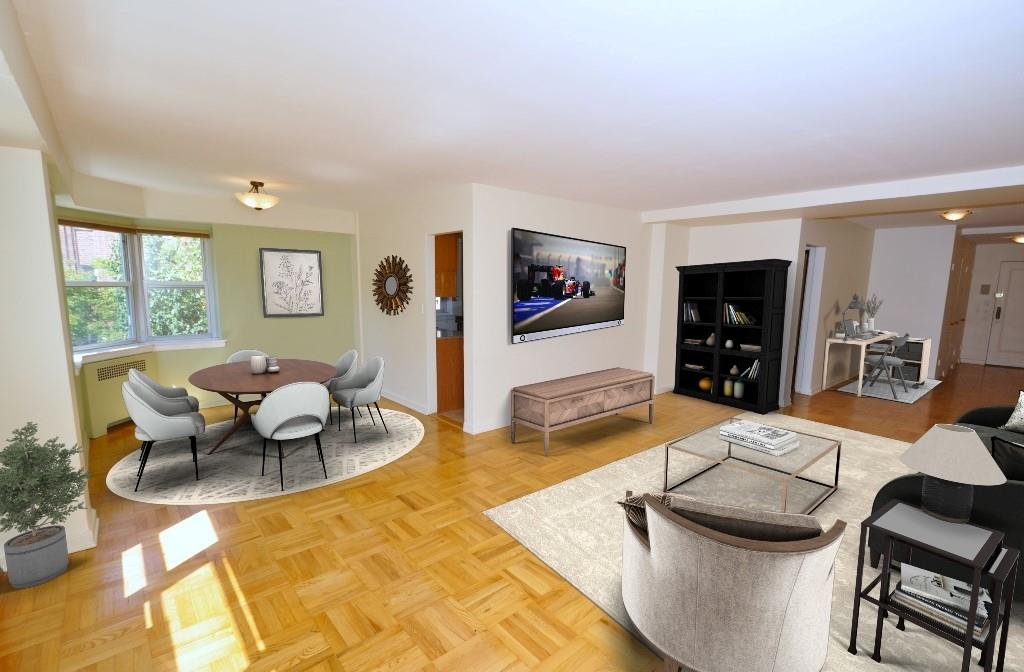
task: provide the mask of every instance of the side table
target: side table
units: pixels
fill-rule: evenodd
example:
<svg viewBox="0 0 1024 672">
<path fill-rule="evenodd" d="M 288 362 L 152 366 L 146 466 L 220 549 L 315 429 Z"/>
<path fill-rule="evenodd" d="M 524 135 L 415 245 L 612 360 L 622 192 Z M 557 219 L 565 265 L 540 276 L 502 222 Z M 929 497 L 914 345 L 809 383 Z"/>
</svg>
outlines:
<svg viewBox="0 0 1024 672">
<path fill-rule="evenodd" d="M 968 672 L 973 648 L 980 648 L 985 672 L 991 672 L 995 650 L 996 638 L 1000 638 L 997 671 L 1003 670 L 1015 579 L 1020 554 L 1018 550 L 1002 546 L 1004 534 L 970 524 L 943 521 L 905 503 L 892 501 L 862 522 L 860 540 L 849 652 L 857 655 L 857 633 L 861 599 L 878 607 L 873 658 L 880 663 L 883 623 L 889 611 L 898 616 L 897 628 L 903 631 L 905 619 L 936 635 L 963 647 L 962 672 Z M 921 549 L 963 565 L 971 571 L 972 581 L 968 626 L 961 631 L 928 618 L 926 614 L 891 601 L 890 577 L 893 544 L 897 541 L 907 544 L 911 550 Z M 863 572 L 866 541 L 869 528 L 881 535 L 884 550 L 880 575 L 863 588 Z M 980 639 L 975 637 L 973 625 L 979 606 L 979 595 L 983 581 L 988 581 L 992 602 L 988 632 Z M 880 584 L 878 598 L 870 593 Z"/>
</svg>

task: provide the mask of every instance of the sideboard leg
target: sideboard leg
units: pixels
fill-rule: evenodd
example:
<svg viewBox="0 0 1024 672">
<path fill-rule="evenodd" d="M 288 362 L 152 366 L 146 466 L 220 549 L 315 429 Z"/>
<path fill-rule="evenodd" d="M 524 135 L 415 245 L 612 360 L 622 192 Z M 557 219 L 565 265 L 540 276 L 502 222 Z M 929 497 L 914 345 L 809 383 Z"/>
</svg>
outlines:
<svg viewBox="0 0 1024 672">
<path fill-rule="evenodd" d="M 545 456 L 549 456 L 549 437 L 550 433 L 546 430 L 544 433 L 544 452 Z"/>
<path fill-rule="evenodd" d="M 653 424 L 654 412 L 654 405 L 653 401 L 649 403 L 649 424 Z"/>
</svg>

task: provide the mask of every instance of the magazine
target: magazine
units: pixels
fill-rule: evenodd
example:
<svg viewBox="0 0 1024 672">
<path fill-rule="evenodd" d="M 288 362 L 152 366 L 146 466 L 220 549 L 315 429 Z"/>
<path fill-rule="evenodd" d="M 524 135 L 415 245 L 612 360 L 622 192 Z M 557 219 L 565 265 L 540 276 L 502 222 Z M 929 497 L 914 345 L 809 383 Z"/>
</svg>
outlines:
<svg viewBox="0 0 1024 672">
<path fill-rule="evenodd" d="M 901 583 L 905 592 L 911 595 L 928 599 L 958 610 L 965 614 L 964 620 L 969 609 L 972 588 L 969 584 L 926 570 L 921 569 L 906 563 L 901 563 Z M 987 590 L 982 588 L 979 594 L 979 612 L 984 611 L 986 614 L 991 606 L 991 598 Z"/>
<path fill-rule="evenodd" d="M 720 427 L 720 433 L 724 432 L 732 436 L 763 445 L 767 447 L 776 447 L 795 439 L 797 435 L 791 431 L 749 421 L 739 421 L 729 423 Z"/>
<path fill-rule="evenodd" d="M 944 609 L 928 601 L 906 592 L 900 583 L 892 594 L 890 598 L 893 603 L 914 611 L 943 626 L 957 632 L 963 632 L 967 625 L 966 617 L 962 618 L 954 613 L 948 607 Z M 990 624 L 989 617 L 979 614 L 973 629 L 973 636 L 977 639 L 982 640 L 987 636 Z"/>
<path fill-rule="evenodd" d="M 756 444 L 746 442 L 742 440 L 724 436 L 720 437 L 732 444 L 742 446 L 760 452 L 774 456 L 779 456 L 784 455 L 799 447 L 799 441 L 795 440 L 776 448 L 769 448 Z"/>
</svg>

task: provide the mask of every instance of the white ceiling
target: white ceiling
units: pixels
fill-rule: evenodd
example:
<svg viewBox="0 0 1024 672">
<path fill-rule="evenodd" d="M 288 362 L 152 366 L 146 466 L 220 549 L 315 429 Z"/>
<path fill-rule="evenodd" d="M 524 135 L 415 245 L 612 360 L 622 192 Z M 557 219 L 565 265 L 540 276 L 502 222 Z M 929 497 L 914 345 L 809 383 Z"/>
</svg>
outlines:
<svg viewBox="0 0 1024 672">
<path fill-rule="evenodd" d="M 63 143 L 76 169 L 98 177 L 160 189 L 232 192 L 252 179 L 264 179 L 270 191 L 315 205 L 344 206 L 364 192 L 426 182 L 472 181 L 645 210 L 822 188 L 1024 164 L 1024 3 L 1014 0 L 913 2 L 785 0 L 754 2 L 624 2 L 620 0 L 435 2 L 400 0 L 272 2 L 264 1 L 14 0 Z"/>
<path fill-rule="evenodd" d="M 948 225 L 953 223 L 941 217 L 941 210 L 923 211 L 888 214 L 872 216 L 848 217 L 843 219 L 874 229 L 883 228 L 914 227 L 938 225 Z M 999 206 L 970 208 L 971 214 L 966 218 L 954 223 L 963 228 L 1018 226 L 1024 227 L 1024 203 Z"/>
</svg>

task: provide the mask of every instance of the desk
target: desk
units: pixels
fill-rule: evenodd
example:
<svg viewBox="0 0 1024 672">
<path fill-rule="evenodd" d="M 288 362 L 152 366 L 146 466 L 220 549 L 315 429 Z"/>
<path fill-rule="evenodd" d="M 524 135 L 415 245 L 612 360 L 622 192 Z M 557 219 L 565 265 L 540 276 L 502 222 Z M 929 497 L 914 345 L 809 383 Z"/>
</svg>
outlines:
<svg viewBox="0 0 1024 672">
<path fill-rule="evenodd" d="M 828 389 L 828 365 L 831 346 L 836 344 L 859 347 L 859 366 L 857 392 L 857 397 L 862 396 L 865 362 L 868 347 L 891 339 L 899 335 L 895 332 L 881 332 L 878 336 L 866 339 L 831 337 L 826 340 L 823 367 L 822 389 Z M 920 344 L 921 348 L 920 360 L 905 356 L 901 353 L 896 353 L 910 365 L 918 364 L 918 375 L 916 381 L 909 381 L 919 385 L 928 379 L 931 341 L 927 338 L 910 338 L 907 343 Z"/>
</svg>

